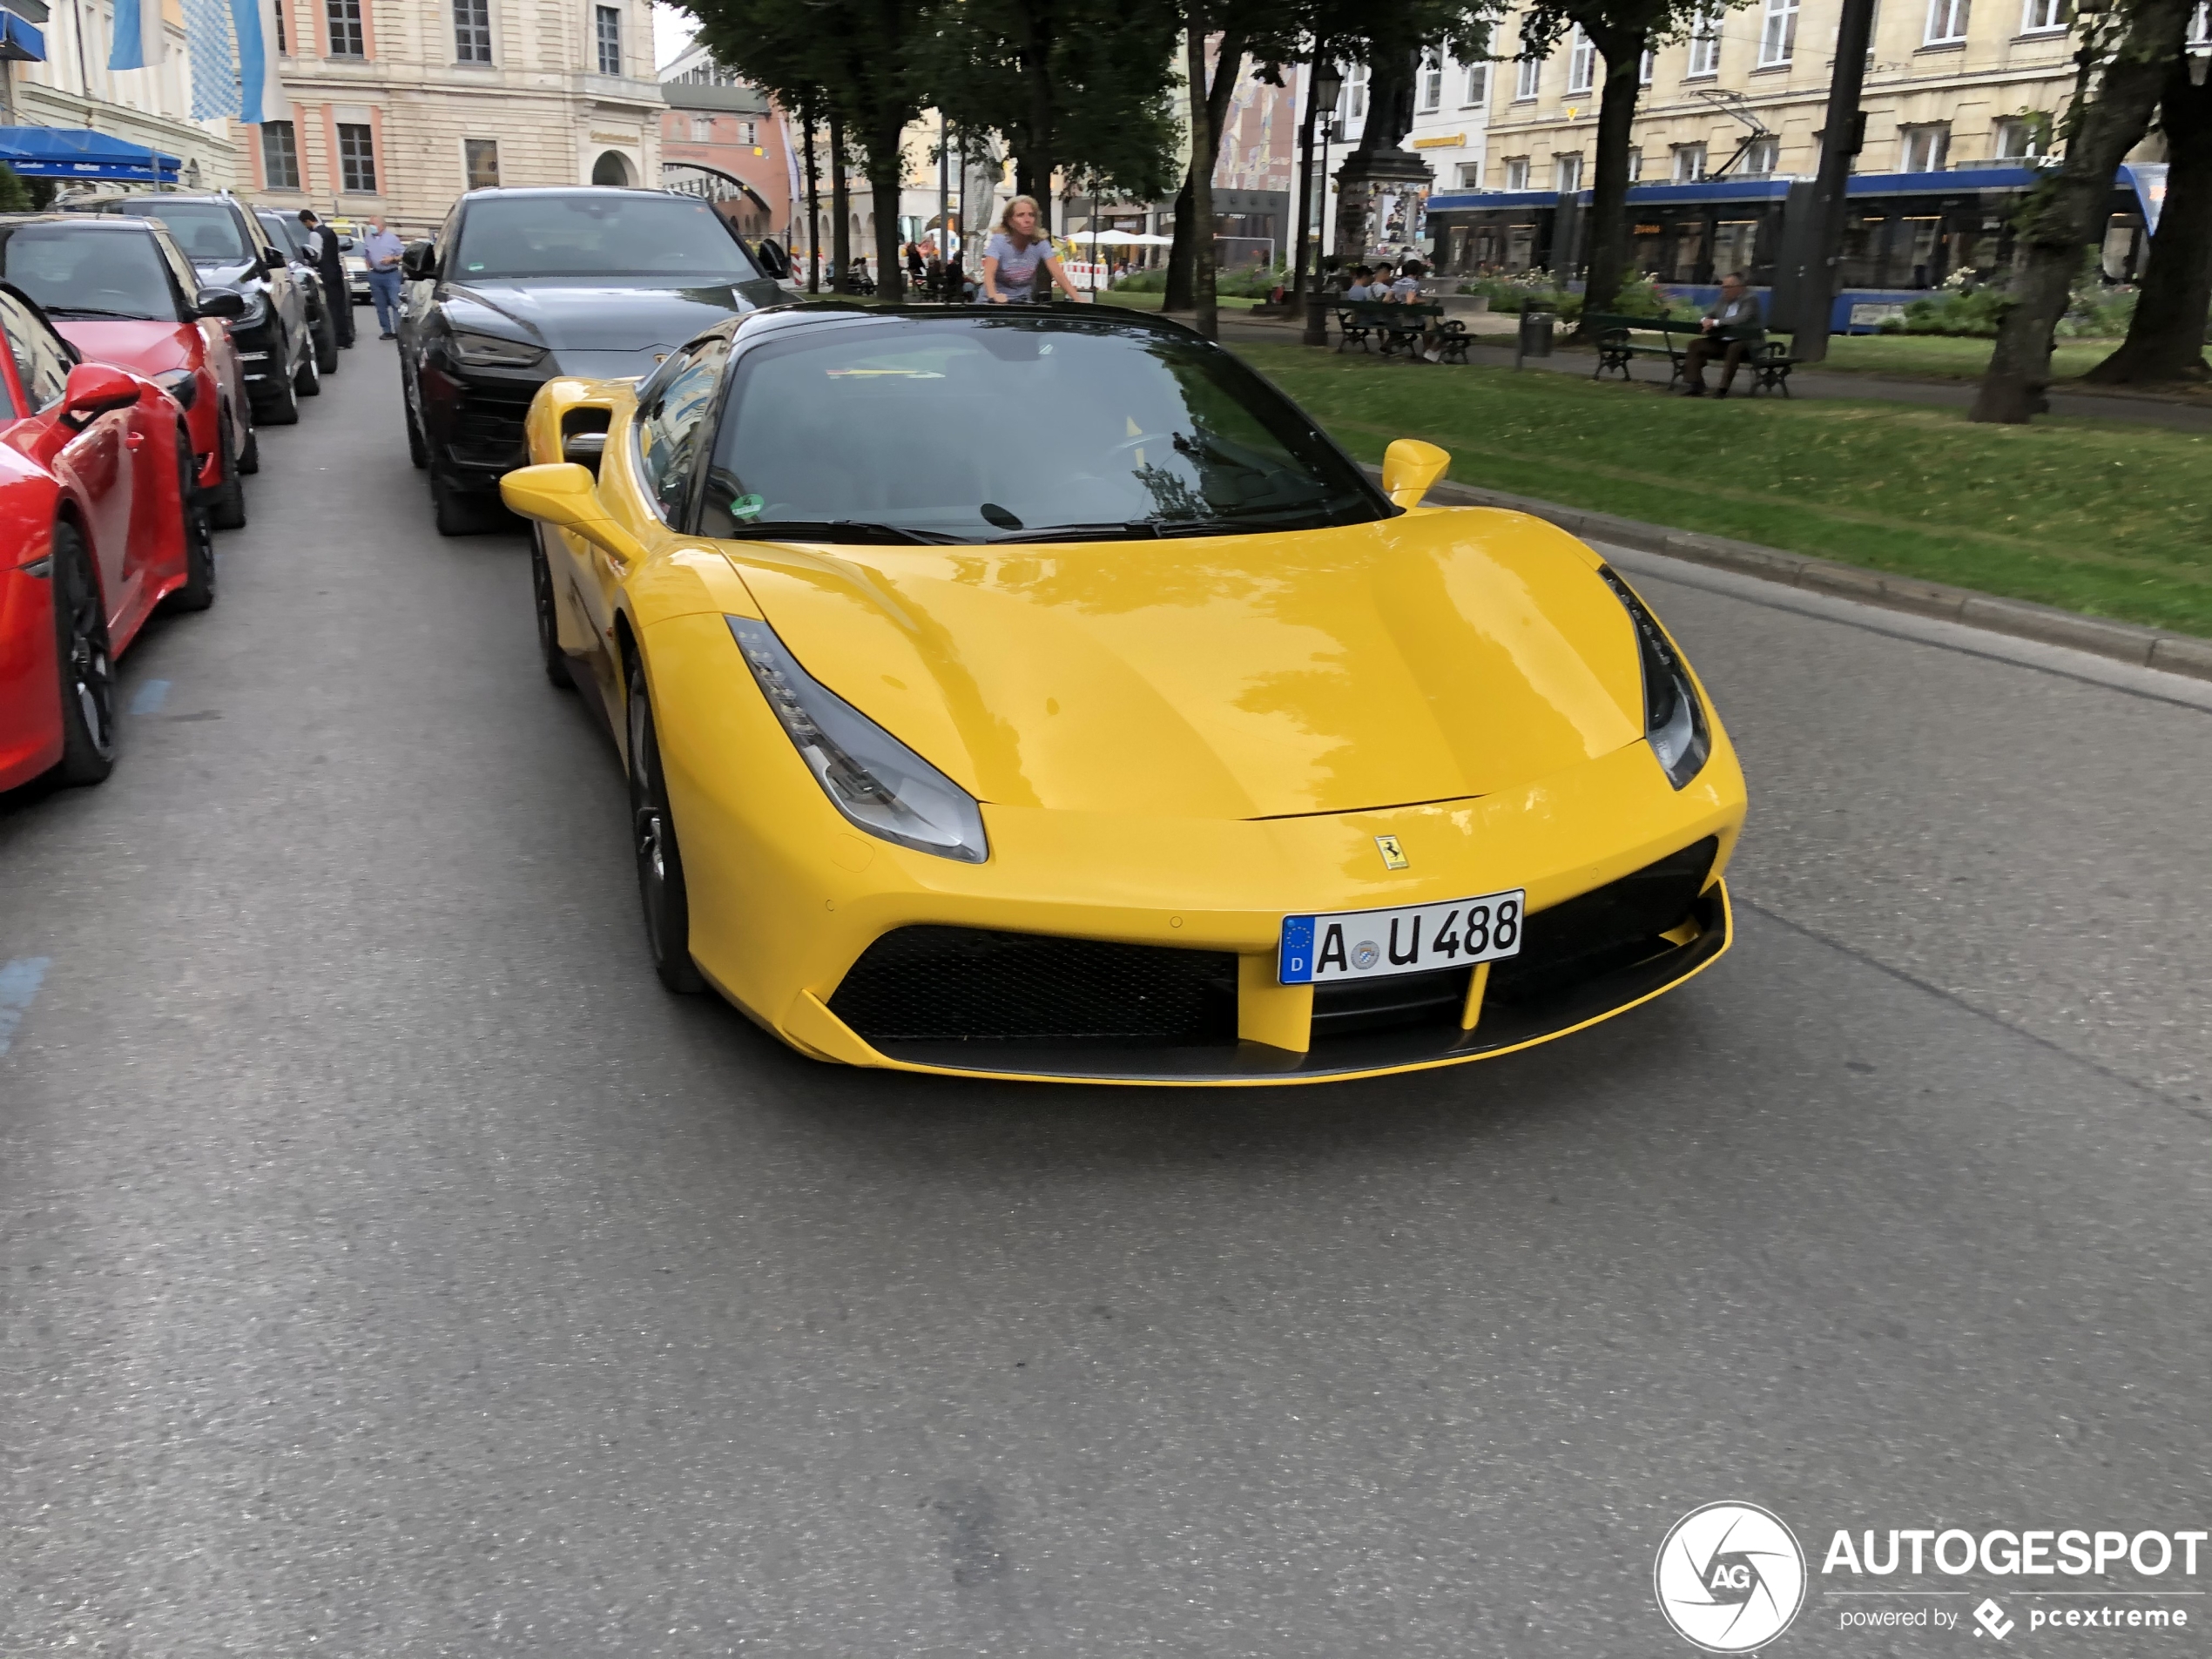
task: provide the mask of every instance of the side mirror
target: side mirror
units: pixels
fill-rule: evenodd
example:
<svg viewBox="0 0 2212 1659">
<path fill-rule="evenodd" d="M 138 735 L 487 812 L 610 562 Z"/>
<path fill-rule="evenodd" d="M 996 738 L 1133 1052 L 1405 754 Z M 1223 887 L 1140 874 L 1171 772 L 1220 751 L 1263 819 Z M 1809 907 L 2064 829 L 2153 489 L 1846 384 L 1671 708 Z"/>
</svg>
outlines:
<svg viewBox="0 0 2212 1659">
<path fill-rule="evenodd" d="M 242 315 L 246 308 L 244 296 L 234 291 L 223 289 L 205 289 L 195 296 L 194 309 L 198 316 L 226 320 L 233 320 Z"/>
<path fill-rule="evenodd" d="M 1437 446 L 1417 440 L 1403 439 L 1393 442 L 1386 448 L 1382 470 L 1382 489 L 1397 507 L 1409 509 L 1419 505 L 1428 489 L 1446 474 L 1450 462 L 1449 452 Z"/>
<path fill-rule="evenodd" d="M 261 258 L 260 263 L 264 270 L 272 273 L 287 268 L 289 262 L 288 255 L 281 250 L 272 247 L 265 252 Z"/>
<path fill-rule="evenodd" d="M 788 276 L 792 270 L 792 261 L 786 251 L 773 239 L 765 239 L 757 246 L 756 258 L 767 275 L 779 280 Z"/>
<path fill-rule="evenodd" d="M 411 280 L 434 279 L 437 273 L 435 246 L 427 239 L 410 244 L 402 253 L 401 270 L 405 277 Z"/>
<path fill-rule="evenodd" d="M 63 418 L 71 425 L 83 426 L 108 411 L 132 407 L 140 401 L 144 388 L 128 373 L 105 364 L 81 364 L 70 372 L 65 384 Z"/>
<path fill-rule="evenodd" d="M 355 247 L 355 239 L 350 236 L 341 236 L 339 239 L 338 244 L 339 249 L 342 252 L 350 252 Z"/>
<path fill-rule="evenodd" d="M 628 563 L 643 557 L 644 547 L 611 519 L 597 492 L 593 474 L 583 464 L 562 462 L 528 466 L 504 474 L 500 483 L 502 496 L 509 509 L 520 516 L 572 531 Z"/>
</svg>

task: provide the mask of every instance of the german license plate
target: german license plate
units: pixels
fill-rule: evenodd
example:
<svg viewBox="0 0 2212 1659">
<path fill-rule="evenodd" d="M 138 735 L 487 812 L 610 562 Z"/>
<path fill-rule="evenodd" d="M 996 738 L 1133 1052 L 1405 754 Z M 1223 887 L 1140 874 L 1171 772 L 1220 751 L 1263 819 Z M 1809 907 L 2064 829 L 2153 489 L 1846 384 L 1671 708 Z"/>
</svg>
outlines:
<svg viewBox="0 0 2212 1659">
<path fill-rule="evenodd" d="M 1323 983 L 1432 971 L 1513 956 L 1521 949 L 1525 890 L 1511 890 L 1465 900 L 1411 907 L 1285 917 L 1280 938 L 1278 981 L 1285 984 Z"/>
</svg>

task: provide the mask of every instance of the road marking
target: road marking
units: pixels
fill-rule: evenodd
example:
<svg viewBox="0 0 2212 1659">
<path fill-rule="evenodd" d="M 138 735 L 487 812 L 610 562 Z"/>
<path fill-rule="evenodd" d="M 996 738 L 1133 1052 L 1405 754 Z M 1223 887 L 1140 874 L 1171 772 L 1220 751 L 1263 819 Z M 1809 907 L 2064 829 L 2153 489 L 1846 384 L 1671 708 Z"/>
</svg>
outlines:
<svg viewBox="0 0 2212 1659">
<path fill-rule="evenodd" d="M 148 715 L 158 713 L 165 705 L 172 687 L 172 681 L 156 678 L 147 681 L 139 688 L 131 705 L 130 711 L 135 715 Z"/>
<path fill-rule="evenodd" d="M 0 1057 L 7 1054 L 17 1028 L 30 1008 L 51 961 L 43 956 L 12 960 L 0 966 Z"/>
</svg>

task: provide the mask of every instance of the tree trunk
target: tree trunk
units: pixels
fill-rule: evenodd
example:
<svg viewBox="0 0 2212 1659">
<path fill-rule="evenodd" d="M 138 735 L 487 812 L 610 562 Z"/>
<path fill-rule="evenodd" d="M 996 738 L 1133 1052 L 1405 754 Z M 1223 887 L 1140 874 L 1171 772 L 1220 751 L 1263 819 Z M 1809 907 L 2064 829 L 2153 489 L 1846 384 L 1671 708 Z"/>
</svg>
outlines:
<svg viewBox="0 0 2212 1659">
<path fill-rule="evenodd" d="M 2064 165 L 2035 190 L 2022 214 L 2026 262 L 2012 287 L 2012 301 L 2002 320 L 1990 365 L 1968 418 L 1978 422 L 2021 424 L 2045 410 L 2056 326 L 2063 315 L 2085 250 L 2100 239 L 2118 165 L 2147 131 L 2172 59 L 2177 53 L 2193 0 L 2140 0 L 2114 14 L 2108 25 L 2086 17 L 2080 24 L 2093 31 L 2082 51 L 2105 61 L 2094 92 L 2077 100 L 2067 113 Z"/>
<path fill-rule="evenodd" d="M 829 141 L 832 181 L 832 262 L 833 269 L 833 291 L 840 293 L 852 293 L 850 219 L 850 198 L 846 177 L 843 122 L 841 114 L 833 104 L 829 116 Z"/>
<path fill-rule="evenodd" d="M 1591 233 L 1580 333 L 1588 332 L 1588 318 L 1594 314 L 1612 312 L 1617 304 L 1627 259 L 1628 226 L 1625 199 L 1629 186 L 1628 156 L 1640 90 L 1639 71 L 1647 37 L 1642 31 L 1610 31 L 1594 36 L 1607 67 L 1601 105 L 1592 185 Z"/>
<path fill-rule="evenodd" d="M 1193 225 L 1192 258 L 1194 327 L 1209 340 L 1217 336 L 1211 178 L 1217 152 L 1211 97 L 1191 99 L 1191 162 L 1190 178 Z M 1194 89 L 1205 85 L 1205 24 L 1202 8 L 1194 2 L 1190 9 L 1186 43 L 1190 84 Z"/>
<path fill-rule="evenodd" d="M 811 99 L 803 107 L 804 152 L 808 237 L 807 293 L 818 294 L 820 289 L 820 251 L 819 245 L 820 212 L 818 164 L 815 143 L 815 111 Z"/>
<path fill-rule="evenodd" d="M 1192 172 L 1188 172 L 1177 195 L 1163 309 L 1175 311 L 1190 309 L 1194 302 L 1195 210 L 1192 195 Z M 1211 83 L 1207 90 L 1205 106 L 1209 132 L 1218 135 L 1224 125 L 1244 54 L 1244 36 L 1233 30 L 1223 34 Z M 1190 83 L 1194 87 L 1204 84 L 1203 69 Z M 1210 184 L 1213 156 L 1208 156 L 1207 178 Z M 1192 165 L 1195 170 L 1198 159 L 1194 147 Z M 1193 99 L 1194 132 L 1197 109 Z M 1212 147 L 1217 155 L 1217 136 Z"/>
<path fill-rule="evenodd" d="M 2208 314 L 2212 313 L 2212 81 L 2201 87 L 2190 82 L 2185 59 L 2180 59 L 2170 68 L 2162 91 L 2160 123 L 2167 141 L 2169 166 L 2167 194 L 2141 281 L 2136 309 L 2123 344 L 2084 378 L 2102 384 L 2212 380 L 2204 354 Z"/>
<path fill-rule="evenodd" d="M 1328 61 L 1326 46 L 1317 46 L 1309 64 L 1306 79 L 1306 107 L 1297 137 L 1296 149 L 1299 162 L 1298 186 L 1296 194 L 1297 226 L 1294 237 L 1290 295 L 1295 315 L 1303 318 L 1303 304 L 1308 284 L 1306 267 L 1309 249 L 1313 167 L 1312 156 L 1318 110 L 1312 91 L 1314 71 L 1321 63 Z"/>
<path fill-rule="evenodd" d="M 906 122 L 896 113 L 882 118 L 869 145 L 867 172 L 873 202 L 877 297 L 894 305 L 903 299 L 905 277 L 900 218 L 903 168 L 900 139 Z"/>
<path fill-rule="evenodd" d="M 1055 226 L 1053 185 L 1053 133 L 1055 98 L 1051 78 L 1053 41 L 1049 27 L 1041 8 L 1021 4 L 1015 9 L 1021 19 L 1023 37 L 1018 57 L 1027 97 L 1027 108 L 1022 125 L 1011 136 L 1015 149 L 1016 193 L 1032 197 L 1037 202 L 1039 233 L 1049 237 Z"/>
</svg>

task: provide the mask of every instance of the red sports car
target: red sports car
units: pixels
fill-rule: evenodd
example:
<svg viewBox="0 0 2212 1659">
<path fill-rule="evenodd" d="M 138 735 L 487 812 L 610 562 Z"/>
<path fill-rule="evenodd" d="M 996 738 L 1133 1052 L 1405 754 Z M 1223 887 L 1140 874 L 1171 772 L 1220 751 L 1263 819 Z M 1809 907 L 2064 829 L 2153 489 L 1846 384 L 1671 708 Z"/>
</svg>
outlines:
<svg viewBox="0 0 2212 1659">
<path fill-rule="evenodd" d="M 0 277 L 30 296 L 86 359 L 123 366 L 156 381 L 184 408 L 191 432 L 198 486 L 216 529 L 235 529 L 247 522 L 242 475 L 257 470 L 258 453 L 242 366 L 225 320 L 242 314 L 244 297 L 226 289 L 201 290 L 194 266 L 158 219 L 57 215 L 0 217 Z"/>
<path fill-rule="evenodd" d="M 216 571 L 207 516 L 196 496 L 197 462 L 184 411 L 152 379 L 112 366 L 82 361 L 34 302 L 12 285 L 0 281 L 0 322 L 9 349 L 0 354 L 0 791 L 56 770 L 64 783 L 96 783 L 111 771 L 115 752 L 115 659 L 159 604 L 190 610 L 212 604 Z"/>
</svg>

